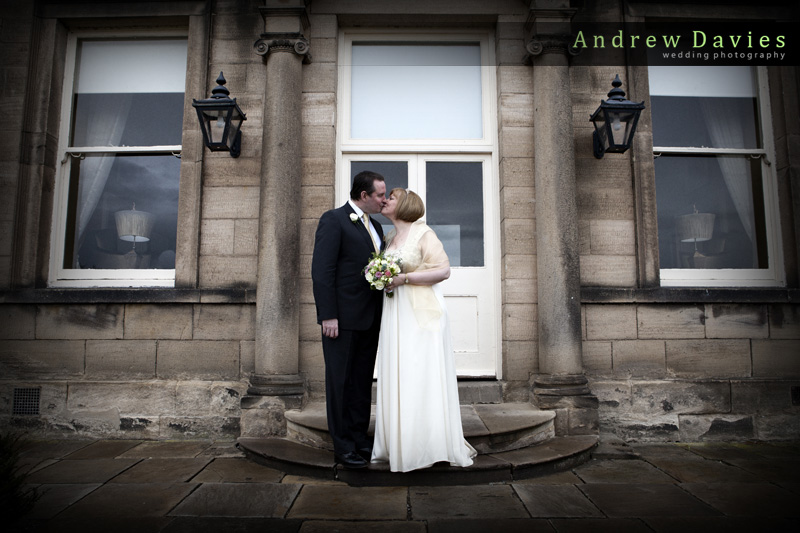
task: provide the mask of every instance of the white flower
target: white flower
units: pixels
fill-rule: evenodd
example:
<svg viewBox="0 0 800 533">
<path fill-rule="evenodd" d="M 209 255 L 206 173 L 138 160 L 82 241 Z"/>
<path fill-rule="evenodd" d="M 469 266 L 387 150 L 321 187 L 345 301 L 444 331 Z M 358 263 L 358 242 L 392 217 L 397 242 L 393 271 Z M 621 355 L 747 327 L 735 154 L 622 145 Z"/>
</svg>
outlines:
<svg viewBox="0 0 800 533">
<path fill-rule="evenodd" d="M 351 213 L 349 216 L 351 221 L 356 224 L 359 220 L 359 218 L 355 213 Z"/>
<path fill-rule="evenodd" d="M 383 290 L 385 286 L 385 283 L 383 282 L 378 282 L 374 284 L 375 289 L 378 290 Z"/>
</svg>

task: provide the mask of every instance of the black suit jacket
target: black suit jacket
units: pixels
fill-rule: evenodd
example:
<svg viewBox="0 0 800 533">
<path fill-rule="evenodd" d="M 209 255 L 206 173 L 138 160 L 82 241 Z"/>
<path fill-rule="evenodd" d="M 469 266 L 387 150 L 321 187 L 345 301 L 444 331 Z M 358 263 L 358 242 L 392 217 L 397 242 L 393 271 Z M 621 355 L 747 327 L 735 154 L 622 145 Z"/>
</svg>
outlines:
<svg viewBox="0 0 800 533">
<path fill-rule="evenodd" d="M 338 318 L 340 329 L 351 330 L 368 330 L 381 316 L 383 297 L 382 291 L 371 290 L 362 273 L 374 250 L 371 237 L 368 230 L 361 221 L 353 222 L 349 216 L 355 212 L 347 202 L 342 207 L 328 211 L 322 215 L 317 228 L 312 263 L 312 273 L 313 289 L 317 312 L 318 323 L 328 319 Z M 380 224 L 372 222 L 380 236 L 381 247 L 383 247 L 383 232 Z"/>
</svg>

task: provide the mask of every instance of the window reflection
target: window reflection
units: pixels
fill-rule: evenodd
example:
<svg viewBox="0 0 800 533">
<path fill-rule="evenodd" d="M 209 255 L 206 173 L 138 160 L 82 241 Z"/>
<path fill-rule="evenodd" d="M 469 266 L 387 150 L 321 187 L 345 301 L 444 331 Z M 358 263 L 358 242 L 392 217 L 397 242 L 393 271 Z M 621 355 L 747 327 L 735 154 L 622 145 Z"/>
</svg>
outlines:
<svg viewBox="0 0 800 533">
<path fill-rule="evenodd" d="M 64 268 L 123 269 L 129 268 L 144 269 L 174 269 L 177 227 L 179 171 L 180 160 L 171 155 L 95 155 L 72 159 L 72 176 L 68 209 L 70 222 L 67 226 Z M 135 250 L 131 240 L 123 240 L 118 231 L 116 213 L 132 209 L 135 204 L 135 210 L 154 215 L 151 233 L 135 243 Z"/>
</svg>

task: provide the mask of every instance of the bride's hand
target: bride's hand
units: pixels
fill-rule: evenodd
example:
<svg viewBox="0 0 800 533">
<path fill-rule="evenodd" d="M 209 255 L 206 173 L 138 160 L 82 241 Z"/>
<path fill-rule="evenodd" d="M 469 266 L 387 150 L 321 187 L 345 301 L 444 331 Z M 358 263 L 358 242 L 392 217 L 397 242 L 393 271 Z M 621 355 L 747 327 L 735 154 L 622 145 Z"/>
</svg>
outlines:
<svg viewBox="0 0 800 533">
<path fill-rule="evenodd" d="M 392 278 L 392 282 L 387 286 L 387 289 L 391 290 L 405 283 L 405 278 L 406 274 L 402 273 L 395 276 Z"/>
</svg>

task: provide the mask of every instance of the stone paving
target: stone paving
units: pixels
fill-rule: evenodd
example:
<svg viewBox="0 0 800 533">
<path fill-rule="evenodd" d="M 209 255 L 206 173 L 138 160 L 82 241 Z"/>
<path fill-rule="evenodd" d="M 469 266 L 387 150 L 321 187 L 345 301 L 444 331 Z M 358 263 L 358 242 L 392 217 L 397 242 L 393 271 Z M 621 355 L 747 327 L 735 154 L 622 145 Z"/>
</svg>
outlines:
<svg viewBox="0 0 800 533">
<path fill-rule="evenodd" d="M 800 443 L 772 443 L 626 444 L 614 439 L 603 439 L 589 462 L 568 471 L 518 482 L 463 486 L 403 486 L 353 487 L 339 481 L 297 477 L 247 461 L 231 442 L 185 441 L 32 441 L 24 448 L 20 463 L 30 487 L 36 487 L 41 496 L 31 513 L 13 521 L 12 531 L 210 532 L 397 532 L 464 533 L 489 531 L 522 532 L 800 531 Z"/>
</svg>

